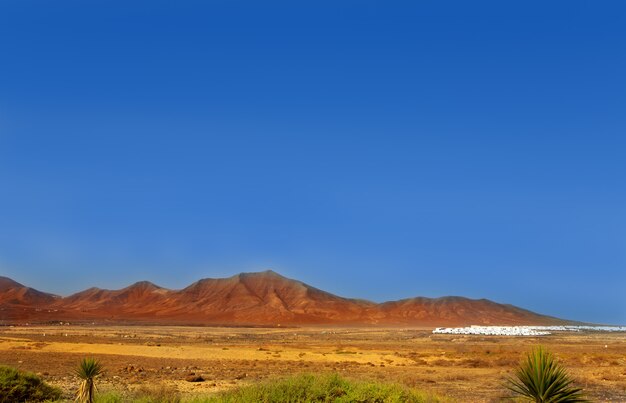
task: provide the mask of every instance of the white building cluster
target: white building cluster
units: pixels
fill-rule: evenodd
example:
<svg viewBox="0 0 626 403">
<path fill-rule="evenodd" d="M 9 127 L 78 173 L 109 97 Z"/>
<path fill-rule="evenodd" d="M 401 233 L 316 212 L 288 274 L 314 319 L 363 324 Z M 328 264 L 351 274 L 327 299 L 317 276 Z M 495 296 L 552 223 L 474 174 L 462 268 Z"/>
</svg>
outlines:
<svg viewBox="0 0 626 403">
<path fill-rule="evenodd" d="M 626 332 L 626 326 L 478 326 L 474 326 L 455 328 L 436 328 L 432 333 L 437 334 L 478 335 L 499 336 L 540 336 L 549 335 L 553 332 L 573 332 L 588 331 L 611 332 Z"/>
</svg>

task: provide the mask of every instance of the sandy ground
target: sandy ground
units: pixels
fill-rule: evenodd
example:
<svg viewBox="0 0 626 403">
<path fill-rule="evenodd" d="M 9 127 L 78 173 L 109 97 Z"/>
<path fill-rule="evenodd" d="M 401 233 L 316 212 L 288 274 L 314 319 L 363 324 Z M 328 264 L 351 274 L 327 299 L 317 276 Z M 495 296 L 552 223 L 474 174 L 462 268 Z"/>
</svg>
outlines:
<svg viewBox="0 0 626 403">
<path fill-rule="evenodd" d="M 577 381 L 594 401 L 626 402 L 626 335 L 622 333 L 565 333 L 539 337 L 515 337 L 432 335 L 429 329 L 277 328 L 269 329 L 231 328 L 120 326 L 97 327 L 58 325 L 56 326 L 0 327 L 0 363 L 39 373 L 48 381 L 72 393 L 77 387 L 78 381 L 71 373 L 81 357 L 95 356 L 103 362 L 107 373 L 99 380 L 100 390 L 116 390 L 127 395 L 138 388 L 163 384 L 189 395 L 208 394 L 274 377 L 301 373 L 337 372 L 347 377 L 401 383 L 464 401 L 481 402 L 498 401 L 507 393 L 501 384 L 527 350 L 540 343 L 557 354 Z M 184 380 L 191 374 L 201 375 L 206 381 L 195 383 Z"/>
</svg>

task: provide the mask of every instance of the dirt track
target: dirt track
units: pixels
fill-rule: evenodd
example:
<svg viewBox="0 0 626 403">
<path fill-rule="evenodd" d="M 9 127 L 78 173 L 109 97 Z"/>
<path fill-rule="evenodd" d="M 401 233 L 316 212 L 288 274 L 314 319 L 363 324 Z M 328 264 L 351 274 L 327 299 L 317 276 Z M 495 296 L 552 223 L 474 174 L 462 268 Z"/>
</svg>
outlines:
<svg viewBox="0 0 626 403">
<path fill-rule="evenodd" d="M 100 382 L 102 390 L 114 389 L 124 392 L 143 386 L 162 383 L 173 386 L 184 393 L 210 393 L 275 376 L 284 376 L 299 372 L 338 372 L 349 377 L 397 382 L 442 394 L 463 401 L 497 401 L 505 392 L 501 385 L 503 379 L 517 363 L 525 351 L 538 344 L 546 346 L 558 356 L 593 400 L 626 401 L 626 337 L 622 334 L 559 334 L 550 336 L 525 338 L 433 335 L 426 329 L 353 329 L 303 328 L 273 329 L 127 326 L 123 327 L 33 326 L 0 328 L 0 363 L 39 373 L 50 382 L 72 392 L 78 383 L 71 373 L 73 368 L 83 356 L 97 356 L 108 370 Z M 201 374 L 207 381 L 199 383 L 185 382 L 189 373 Z"/>
</svg>

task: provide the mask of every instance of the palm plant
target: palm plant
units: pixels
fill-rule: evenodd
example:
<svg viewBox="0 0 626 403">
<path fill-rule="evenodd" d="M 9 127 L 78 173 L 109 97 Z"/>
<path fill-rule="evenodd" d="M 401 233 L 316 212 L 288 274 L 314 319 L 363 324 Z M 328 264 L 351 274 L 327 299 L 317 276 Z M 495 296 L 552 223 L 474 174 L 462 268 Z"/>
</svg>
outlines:
<svg viewBox="0 0 626 403">
<path fill-rule="evenodd" d="M 74 372 L 82 381 L 76 395 L 76 401 L 83 403 L 93 403 L 93 401 L 96 389 L 94 379 L 103 372 L 103 368 L 99 361 L 93 358 L 84 358 Z"/>
<path fill-rule="evenodd" d="M 524 397 L 529 400 L 538 403 L 555 403 L 578 402 L 587 402 L 582 392 L 582 389 L 572 385 L 573 381 L 565 369 L 553 356 L 550 352 L 545 351 L 542 347 L 538 347 L 527 355 L 526 359 L 521 362 L 519 366 L 515 371 L 515 377 L 507 379 L 506 387 L 517 395 Z"/>
</svg>

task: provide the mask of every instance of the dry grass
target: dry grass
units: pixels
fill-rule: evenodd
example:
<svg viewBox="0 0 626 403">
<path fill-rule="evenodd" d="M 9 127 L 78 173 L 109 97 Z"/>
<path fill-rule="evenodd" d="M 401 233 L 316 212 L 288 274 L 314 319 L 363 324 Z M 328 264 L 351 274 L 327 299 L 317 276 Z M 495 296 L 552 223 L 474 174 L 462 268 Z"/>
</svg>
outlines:
<svg viewBox="0 0 626 403">
<path fill-rule="evenodd" d="M 160 385 L 176 388 L 182 397 L 214 393 L 260 382 L 269 378 L 300 373 L 336 373 L 367 381 L 401 383 L 410 387 L 450 396 L 462 401 L 490 401 L 505 393 L 502 386 L 503 378 L 512 371 L 526 352 L 539 343 L 552 350 L 593 400 L 626 401 L 626 340 L 619 334 L 564 334 L 538 338 L 470 337 L 430 334 L 429 330 L 411 329 L 251 329 L 160 327 L 112 327 L 90 328 L 75 326 L 0 328 L 0 363 L 45 373 L 44 378 L 66 390 L 75 390 L 78 381 L 68 377 L 77 360 L 85 355 L 96 356 L 108 370 L 98 383 L 106 390 L 115 390 L 127 395 L 141 386 Z M 183 380 L 191 371 L 200 375 L 207 381 L 199 383 L 190 383 Z"/>
</svg>

